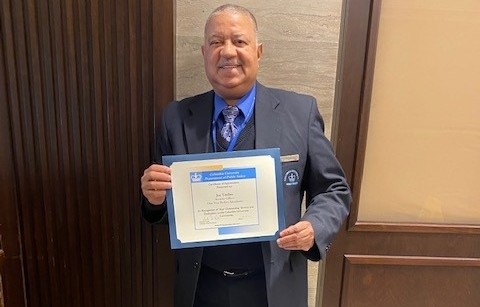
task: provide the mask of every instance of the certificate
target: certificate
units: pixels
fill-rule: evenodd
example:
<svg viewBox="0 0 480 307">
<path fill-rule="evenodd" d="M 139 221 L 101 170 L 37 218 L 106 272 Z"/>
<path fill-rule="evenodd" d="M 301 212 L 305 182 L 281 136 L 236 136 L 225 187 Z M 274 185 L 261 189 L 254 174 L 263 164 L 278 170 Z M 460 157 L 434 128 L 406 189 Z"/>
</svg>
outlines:
<svg viewBox="0 0 480 307">
<path fill-rule="evenodd" d="M 169 222 L 171 247 L 175 249 L 182 248 L 243 243 L 275 240 L 278 236 L 279 231 L 285 227 L 283 194 L 281 172 L 280 152 L 279 148 L 213 153 L 163 156 L 163 164 L 170 166 L 171 170 L 172 189 L 167 192 L 167 205 Z"/>
</svg>

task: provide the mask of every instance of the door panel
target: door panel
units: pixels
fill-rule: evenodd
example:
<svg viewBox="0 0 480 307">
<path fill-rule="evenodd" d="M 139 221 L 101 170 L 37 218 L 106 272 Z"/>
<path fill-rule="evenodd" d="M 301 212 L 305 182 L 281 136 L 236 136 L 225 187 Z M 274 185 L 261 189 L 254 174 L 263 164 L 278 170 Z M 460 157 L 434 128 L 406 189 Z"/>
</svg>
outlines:
<svg viewBox="0 0 480 307">
<path fill-rule="evenodd" d="M 476 306 L 479 299 L 476 289 L 478 283 L 480 255 L 479 191 L 473 188 L 480 165 L 478 150 L 480 144 L 478 119 L 478 86 L 465 74 L 458 73 L 457 67 L 469 66 L 470 72 L 480 76 L 480 60 L 467 48 L 478 48 L 476 42 L 471 46 L 464 42 L 479 35 L 480 6 L 475 2 L 426 1 L 419 5 L 417 1 L 377 0 L 348 1 L 344 2 L 344 17 L 336 102 L 333 142 L 352 188 L 354 199 L 350 216 L 327 255 L 323 299 L 323 306 Z M 441 43 L 447 44 L 444 48 L 459 52 L 456 56 L 450 52 L 444 52 Z M 460 29 L 465 31 L 444 31 L 442 27 Z M 450 83 L 444 85 L 445 79 L 451 79 Z M 421 65 L 429 65 L 429 72 Z M 431 61 L 426 64 L 416 59 Z M 408 35 L 408 30 L 417 31 Z M 447 66 L 451 69 L 438 69 Z"/>
<path fill-rule="evenodd" d="M 358 216 L 358 221 L 472 224 L 480 224 L 480 194 L 476 188 L 478 175 L 480 171 L 480 85 L 480 60 L 480 41 L 473 38 L 480 36 L 480 1 L 460 1 L 453 3 L 439 1 L 389 0 L 384 0 L 380 11 L 370 103 Z"/>
<path fill-rule="evenodd" d="M 480 282 L 480 259 L 455 258 L 425 257 L 345 255 L 345 272 L 342 299 L 342 306 L 378 306 L 401 307 L 407 306 L 418 307 L 432 306 L 439 307 L 449 307 L 453 304 L 460 306 L 476 306 L 480 300 L 480 295 L 478 291 L 471 292 Z"/>
</svg>

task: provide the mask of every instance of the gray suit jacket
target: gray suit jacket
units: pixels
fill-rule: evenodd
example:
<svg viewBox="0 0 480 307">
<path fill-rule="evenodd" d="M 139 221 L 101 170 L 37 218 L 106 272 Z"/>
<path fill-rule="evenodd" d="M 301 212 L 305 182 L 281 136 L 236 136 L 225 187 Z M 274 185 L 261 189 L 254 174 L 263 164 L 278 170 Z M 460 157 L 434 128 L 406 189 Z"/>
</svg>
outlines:
<svg viewBox="0 0 480 307">
<path fill-rule="evenodd" d="M 307 307 L 307 258 L 316 261 L 323 257 L 335 234 L 348 214 L 351 197 L 342 169 L 334 155 L 330 143 L 324 135 L 324 125 L 313 97 L 282 90 L 269 88 L 257 83 L 257 89 L 255 111 L 255 149 L 280 147 L 281 155 L 299 154 L 299 161 L 282 163 L 284 183 L 285 217 L 287 226 L 297 223 L 300 219 L 310 221 L 315 231 L 315 245 L 309 252 L 289 251 L 278 248 L 276 242 L 263 242 L 262 246 L 266 277 L 269 306 L 278 307 Z M 172 102 L 164 109 L 161 134 L 157 141 L 161 154 L 180 154 L 212 152 L 211 127 L 214 95 L 211 91 L 176 102 Z M 176 250 L 175 306 L 180 307 L 192 306 L 204 248 L 191 248 Z M 159 209 L 144 202 L 142 207 L 144 216 L 149 222 L 158 222 L 165 221 L 165 205 Z M 306 196 L 306 211 L 302 217 L 301 208 L 304 191 Z M 297 180 L 290 182 L 287 174 L 298 174 Z M 162 159 L 158 155 L 157 162 Z"/>
</svg>

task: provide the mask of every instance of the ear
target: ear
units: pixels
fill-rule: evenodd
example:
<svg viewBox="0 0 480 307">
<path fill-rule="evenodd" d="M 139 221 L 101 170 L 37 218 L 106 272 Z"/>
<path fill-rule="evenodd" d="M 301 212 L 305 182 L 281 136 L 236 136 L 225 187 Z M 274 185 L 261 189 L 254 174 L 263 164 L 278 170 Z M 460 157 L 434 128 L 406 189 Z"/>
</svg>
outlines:
<svg viewBox="0 0 480 307">
<path fill-rule="evenodd" d="M 257 59 L 260 60 L 263 52 L 263 44 L 261 43 L 260 42 L 257 46 Z"/>
<path fill-rule="evenodd" d="M 203 45 L 202 44 L 201 49 L 202 55 L 205 56 L 205 46 Z"/>
</svg>

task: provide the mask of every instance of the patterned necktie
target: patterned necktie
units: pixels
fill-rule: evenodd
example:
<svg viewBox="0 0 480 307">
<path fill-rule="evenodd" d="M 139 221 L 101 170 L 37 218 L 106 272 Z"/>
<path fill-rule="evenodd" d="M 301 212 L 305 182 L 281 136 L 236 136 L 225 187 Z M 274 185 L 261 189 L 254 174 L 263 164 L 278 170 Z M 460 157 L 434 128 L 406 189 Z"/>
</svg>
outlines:
<svg viewBox="0 0 480 307">
<path fill-rule="evenodd" d="M 234 123 L 235 118 L 239 115 L 239 111 L 238 107 L 234 106 L 227 106 L 222 112 L 224 117 L 225 123 L 221 130 L 221 134 L 224 139 L 228 142 L 230 142 L 232 137 L 236 134 L 238 129 Z"/>
</svg>

